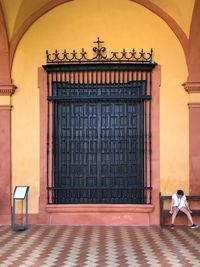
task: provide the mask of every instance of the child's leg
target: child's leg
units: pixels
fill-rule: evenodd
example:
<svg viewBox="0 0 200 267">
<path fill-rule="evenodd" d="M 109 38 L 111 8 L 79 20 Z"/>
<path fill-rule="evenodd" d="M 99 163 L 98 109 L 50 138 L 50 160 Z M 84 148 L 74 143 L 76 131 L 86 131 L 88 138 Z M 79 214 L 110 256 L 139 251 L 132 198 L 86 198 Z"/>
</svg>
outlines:
<svg viewBox="0 0 200 267">
<path fill-rule="evenodd" d="M 172 220 L 172 226 L 174 224 L 175 220 L 176 217 L 179 211 L 179 209 L 174 207 L 173 209 Z"/>
<path fill-rule="evenodd" d="M 189 208 L 183 207 L 182 206 L 181 211 L 184 212 L 186 214 L 191 224 L 193 225 L 193 221 L 190 211 L 187 209 Z"/>
</svg>

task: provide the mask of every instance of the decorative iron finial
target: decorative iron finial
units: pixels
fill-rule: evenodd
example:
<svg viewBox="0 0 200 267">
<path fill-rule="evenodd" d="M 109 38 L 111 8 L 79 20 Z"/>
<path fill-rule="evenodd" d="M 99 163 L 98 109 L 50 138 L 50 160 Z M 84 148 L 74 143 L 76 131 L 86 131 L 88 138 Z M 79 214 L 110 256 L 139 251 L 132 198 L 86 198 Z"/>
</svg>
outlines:
<svg viewBox="0 0 200 267">
<path fill-rule="evenodd" d="M 101 44 L 105 43 L 103 42 L 105 41 L 100 41 L 98 36 L 97 41 L 92 42 L 97 44 L 97 47 L 93 47 L 93 50 L 96 54 L 96 56 L 92 58 L 95 59 L 101 60 L 103 59 L 105 60 L 106 58 L 107 57 L 102 54 L 105 53 L 106 49 L 105 47 L 101 47 Z"/>
<path fill-rule="evenodd" d="M 106 48 L 101 45 L 105 42 L 100 40 L 98 36 L 97 41 L 92 42 L 98 46 L 94 47 L 93 46 L 93 51 L 95 54 L 95 56 L 91 58 L 87 58 L 87 52 L 82 47 L 82 51 L 78 53 L 74 50 L 70 53 L 66 51 L 66 48 L 63 53 L 60 54 L 56 49 L 54 53 L 49 53 L 47 49 L 46 51 L 46 55 L 47 63 L 60 63 L 64 64 L 87 63 L 99 63 L 97 62 L 106 63 L 130 63 L 145 64 L 143 63 L 150 64 L 154 64 L 153 60 L 152 59 L 153 51 L 151 48 L 150 52 L 145 52 L 142 48 L 140 52 L 136 52 L 134 48 L 132 51 L 128 52 L 124 49 L 120 52 L 111 52 L 111 56 L 109 58 L 106 54 Z"/>
</svg>

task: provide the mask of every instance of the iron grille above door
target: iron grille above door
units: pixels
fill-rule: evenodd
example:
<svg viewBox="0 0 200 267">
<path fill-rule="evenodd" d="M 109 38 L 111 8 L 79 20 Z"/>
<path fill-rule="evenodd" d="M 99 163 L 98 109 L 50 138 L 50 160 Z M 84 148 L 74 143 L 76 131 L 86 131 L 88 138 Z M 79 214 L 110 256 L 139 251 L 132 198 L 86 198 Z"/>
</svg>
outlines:
<svg viewBox="0 0 200 267">
<path fill-rule="evenodd" d="M 47 187 L 49 204 L 121 204 L 151 204 L 151 86 L 151 73 L 155 64 L 150 62 L 146 64 L 142 60 L 142 64 L 108 62 L 76 64 L 48 64 L 44 66 L 48 74 L 47 86 L 48 90 L 48 129 L 47 142 L 48 146 L 47 153 Z M 101 57 L 101 51 L 98 56 Z"/>
</svg>

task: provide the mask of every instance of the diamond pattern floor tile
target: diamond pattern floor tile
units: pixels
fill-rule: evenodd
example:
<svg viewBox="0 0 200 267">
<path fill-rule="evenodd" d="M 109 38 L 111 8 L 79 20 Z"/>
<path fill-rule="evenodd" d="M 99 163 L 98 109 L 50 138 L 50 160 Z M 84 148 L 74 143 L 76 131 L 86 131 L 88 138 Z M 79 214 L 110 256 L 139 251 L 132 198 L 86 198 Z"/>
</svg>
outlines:
<svg viewBox="0 0 200 267">
<path fill-rule="evenodd" d="M 191 229 L 186 226 L 176 227 L 173 231 L 167 227 L 163 228 L 152 226 L 82 226 L 66 226 L 62 225 L 52 226 L 31 225 L 28 230 L 16 232 L 11 230 L 10 226 L 0 226 L 0 267 L 14 266 L 26 267 L 30 266 L 41 267 L 138 267 L 188 267 L 192 266 L 196 267 L 200 266 L 200 228 L 196 229 Z"/>
</svg>

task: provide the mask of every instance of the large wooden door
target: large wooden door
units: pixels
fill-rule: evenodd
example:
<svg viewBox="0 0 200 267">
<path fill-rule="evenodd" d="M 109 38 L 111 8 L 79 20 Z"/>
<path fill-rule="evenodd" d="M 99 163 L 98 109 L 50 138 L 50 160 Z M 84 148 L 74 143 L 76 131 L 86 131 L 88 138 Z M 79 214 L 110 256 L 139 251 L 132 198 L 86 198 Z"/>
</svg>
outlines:
<svg viewBox="0 0 200 267">
<path fill-rule="evenodd" d="M 145 81 L 125 83 L 120 90 L 115 90 L 114 84 L 76 84 L 76 88 L 71 88 L 70 83 L 56 83 L 52 86 L 54 99 L 53 106 L 53 182 L 54 190 L 53 203 L 143 203 L 144 201 L 144 107 Z"/>
</svg>

